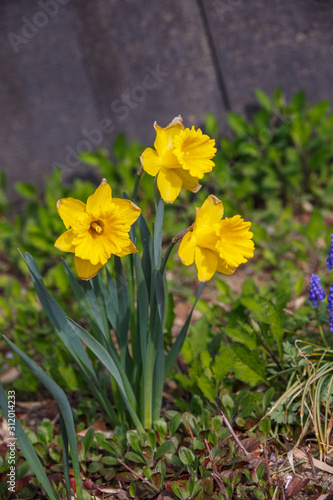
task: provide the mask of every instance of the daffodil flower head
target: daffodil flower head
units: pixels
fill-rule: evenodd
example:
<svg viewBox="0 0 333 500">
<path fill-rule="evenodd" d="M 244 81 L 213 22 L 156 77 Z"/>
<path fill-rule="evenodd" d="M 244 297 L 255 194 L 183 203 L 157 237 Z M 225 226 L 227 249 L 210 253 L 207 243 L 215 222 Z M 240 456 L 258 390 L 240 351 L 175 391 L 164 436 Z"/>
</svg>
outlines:
<svg viewBox="0 0 333 500">
<path fill-rule="evenodd" d="M 179 115 L 165 128 L 160 127 L 155 121 L 154 126 L 156 133 L 156 138 L 154 144 L 155 149 L 147 148 L 141 156 L 140 160 L 144 171 L 153 176 L 157 176 L 157 185 L 162 198 L 165 202 L 172 203 L 178 196 L 181 189 L 186 189 L 195 193 L 201 188 L 199 181 L 203 177 L 205 173 L 210 172 L 214 166 L 214 162 L 210 159 L 216 154 L 215 140 L 211 139 L 200 130 L 185 128 L 182 123 L 182 119 Z"/>
<path fill-rule="evenodd" d="M 112 198 L 111 188 L 104 178 L 94 194 L 89 197 L 86 204 L 74 198 L 65 198 L 58 201 L 57 206 L 58 212 L 63 221 L 67 231 L 60 236 L 55 243 L 55 247 L 64 252 L 71 252 L 75 254 L 74 261 L 77 272 L 81 279 L 88 280 L 96 275 L 99 269 L 104 266 L 112 254 L 121 257 L 133 253 L 137 253 L 137 249 L 130 239 L 129 234 L 132 225 L 140 215 L 141 211 L 134 203 L 128 200 Z"/>
<path fill-rule="evenodd" d="M 251 224 L 250 222 L 245 222 L 239 215 L 221 220 L 223 216 L 223 204 L 216 196 L 210 195 L 205 201 L 201 207 L 196 209 L 197 212 L 195 221 L 183 238 L 180 244 L 178 253 L 181 260 L 187 266 L 195 262 L 197 268 L 199 281 L 204 282 L 210 280 L 216 271 L 226 274 L 233 274 L 235 270 L 241 263 L 245 263 L 249 258 L 253 257 L 254 250 L 253 233 L 249 231 Z"/>
</svg>

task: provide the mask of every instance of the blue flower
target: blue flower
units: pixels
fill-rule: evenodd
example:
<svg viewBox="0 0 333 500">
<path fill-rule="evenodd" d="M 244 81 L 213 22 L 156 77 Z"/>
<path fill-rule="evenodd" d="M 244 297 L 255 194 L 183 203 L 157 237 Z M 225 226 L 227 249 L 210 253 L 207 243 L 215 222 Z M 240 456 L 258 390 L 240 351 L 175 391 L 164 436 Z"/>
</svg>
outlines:
<svg viewBox="0 0 333 500">
<path fill-rule="evenodd" d="M 329 329 L 330 333 L 333 333 L 333 310 L 330 311 L 329 320 Z"/>
<path fill-rule="evenodd" d="M 331 234 L 331 245 L 329 251 L 329 255 L 326 262 L 327 262 L 327 267 L 330 272 L 333 268 L 333 234 Z"/>
<path fill-rule="evenodd" d="M 328 303 L 327 310 L 329 311 L 333 311 L 333 285 L 331 285 L 328 297 Z"/>
<path fill-rule="evenodd" d="M 309 292 L 309 300 L 312 301 L 314 307 L 318 307 L 319 301 L 323 301 L 325 298 L 325 293 L 321 285 L 321 279 L 318 275 L 314 274 L 312 274 L 311 273 L 309 283 L 310 281 Z"/>
</svg>

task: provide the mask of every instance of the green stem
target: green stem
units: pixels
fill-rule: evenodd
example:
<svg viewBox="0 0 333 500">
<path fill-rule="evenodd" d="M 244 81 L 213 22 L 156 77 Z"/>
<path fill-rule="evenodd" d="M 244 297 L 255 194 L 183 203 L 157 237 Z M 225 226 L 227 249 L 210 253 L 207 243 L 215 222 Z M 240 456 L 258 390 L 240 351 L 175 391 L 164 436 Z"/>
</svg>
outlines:
<svg viewBox="0 0 333 500">
<path fill-rule="evenodd" d="M 319 332 L 323 341 L 325 346 L 329 348 L 328 343 L 324 335 L 324 333 L 320 322 L 319 315 L 319 311 L 317 306 L 316 308 L 316 315 L 317 321 Z"/>
<path fill-rule="evenodd" d="M 160 269 L 160 272 L 162 276 L 163 276 L 168 259 L 175 245 L 175 243 L 173 240 L 169 245 L 164 255 Z"/>
<path fill-rule="evenodd" d="M 137 171 L 135 182 L 132 195 L 132 200 L 135 201 L 137 197 L 138 190 L 140 181 L 143 171 L 141 168 L 138 173 Z"/>
</svg>

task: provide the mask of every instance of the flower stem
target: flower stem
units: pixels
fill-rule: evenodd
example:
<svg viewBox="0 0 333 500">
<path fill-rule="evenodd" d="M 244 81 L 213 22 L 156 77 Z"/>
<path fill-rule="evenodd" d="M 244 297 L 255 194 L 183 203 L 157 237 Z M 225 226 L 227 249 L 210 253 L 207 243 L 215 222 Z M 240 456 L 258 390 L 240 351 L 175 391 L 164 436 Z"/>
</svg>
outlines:
<svg viewBox="0 0 333 500">
<path fill-rule="evenodd" d="M 168 259 L 175 245 L 176 244 L 172 241 L 169 245 L 164 255 L 160 269 L 160 272 L 162 276 L 163 276 Z"/>
<path fill-rule="evenodd" d="M 329 348 L 328 343 L 324 335 L 324 333 L 320 322 L 319 315 L 319 311 L 317 306 L 316 308 L 316 315 L 317 321 L 319 332 L 323 341 L 325 346 Z"/>
<path fill-rule="evenodd" d="M 135 182 L 132 195 L 132 200 L 134 201 L 136 200 L 138 191 L 139 185 L 140 180 L 143 173 L 143 170 L 141 166 L 141 169 L 137 172 L 135 180 Z"/>
<path fill-rule="evenodd" d="M 183 237 L 188 231 L 192 230 L 193 225 L 181 231 L 173 238 L 166 251 L 164 255 L 160 269 L 161 275 L 163 275 L 168 259 L 176 243 L 182 239 Z"/>
</svg>

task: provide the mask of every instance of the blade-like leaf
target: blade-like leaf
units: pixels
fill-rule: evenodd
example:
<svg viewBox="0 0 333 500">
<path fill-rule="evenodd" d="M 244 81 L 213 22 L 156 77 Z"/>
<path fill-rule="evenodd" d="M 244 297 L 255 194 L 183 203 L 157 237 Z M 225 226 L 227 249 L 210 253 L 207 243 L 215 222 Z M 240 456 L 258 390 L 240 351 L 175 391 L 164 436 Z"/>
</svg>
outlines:
<svg viewBox="0 0 333 500">
<path fill-rule="evenodd" d="M 118 335 L 117 337 L 119 346 L 122 365 L 125 366 L 126 354 L 128 347 L 128 332 L 130 316 L 130 305 L 127 281 L 124 273 L 120 258 L 116 256 L 114 259 L 115 263 L 116 283 L 117 287 L 118 307 L 119 324 Z"/>
<path fill-rule="evenodd" d="M 126 406 L 139 433 L 144 433 L 143 427 L 137 415 L 137 402 L 131 386 L 128 380 L 125 372 L 117 357 L 110 357 L 114 354 L 110 355 L 106 349 L 93 337 L 79 325 L 67 317 L 68 323 L 73 330 L 73 331 L 87 346 L 98 358 L 104 365 L 115 380 Z"/>
<path fill-rule="evenodd" d="M 71 408 L 64 392 L 39 366 L 5 336 L 2 336 L 8 344 L 21 358 L 24 361 L 34 374 L 52 395 L 57 402 L 65 425 L 68 439 L 70 446 L 73 466 L 76 485 L 76 491 L 79 499 L 82 499 L 81 479 L 79 462 L 75 430 Z M 63 442 L 66 442 L 66 436 Z"/>
<path fill-rule="evenodd" d="M 162 238 L 163 221 L 164 213 L 164 202 L 159 193 L 156 184 L 155 187 L 155 196 L 156 214 L 154 228 L 154 250 L 155 268 L 157 269 L 160 267 L 161 263 Z"/>
<path fill-rule="evenodd" d="M 58 500 L 49 481 L 43 468 L 31 443 L 25 433 L 16 417 L 15 418 L 15 436 L 22 452 L 48 496 L 50 500 Z M 0 405 L 1 409 L 4 414 L 5 418 L 7 418 L 8 412 L 8 401 L 4 390 L 0 382 Z"/>
<path fill-rule="evenodd" d="M 189 326 L 192 316 L 195 307 L 199 299 L 204 288 L 206 283 L 204 282 L 200 284 L 195 301 L 190 313 L 181 330 L 176 340 L 172 346 L 166 357 L 165 362 L 165 378 L 168 376 L 174 364 L 175 363 L 183 345 Z"/>
<path fill-rule="evenodd" d="M 158 314 L 155 314 L 154 328 L 156 351 L 156 355 L 154 371 L 153 386 L 153 420 L 159 419 L 161 410 L 164 379 L 164 364 L 165 360 L 164 355 L 163 328 L 165 303 L 165 295 L 163 279 L 159 270 L 155 271 L 155 282 L 156 298 Z"/>
<path fill-rule="evenodd" d="M 88 322 L 92 331 L 99 340 L 101 340 L 102 331 L 101 328 L 101 323 L 97 321 L 97 320 L 93 314 L 95 310 L 93 306 L 89 308 L 89 300 L 85 293 L 83 286 L 80 285 L 75 277 L 64 260 L 63 259 L 63 264 L 72 289 L 77 300 L 80 306 L 81 310 Z"/>
<path fill-rule="evenodd" d="M 27 265 L 36 291 L 42 305 L 46 313 L 59 336 L 83 373 L 88 380 L 92 378 L 97 384 L 98 381 L 87 353 L 82 344 L 69 327 L 66 321 L 66 314 L 57 302 L 47 290 L 44 284 L 36 263 L 30 254 L 26 253 L 24 258 L 20 251 L 20 254 Z"/>
<path fill-rule="evenodd" d="M 115 283 L 108 269 L 106 267 L 108 289 L 110 300 L 107 304 L 107 312 L 109 320 L 112 326 L 116 333 L 117 333 L 119 329 L 118 306 L 117 288 Z"/>
</svg>

